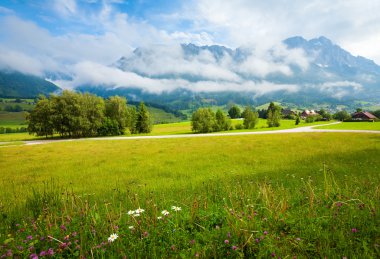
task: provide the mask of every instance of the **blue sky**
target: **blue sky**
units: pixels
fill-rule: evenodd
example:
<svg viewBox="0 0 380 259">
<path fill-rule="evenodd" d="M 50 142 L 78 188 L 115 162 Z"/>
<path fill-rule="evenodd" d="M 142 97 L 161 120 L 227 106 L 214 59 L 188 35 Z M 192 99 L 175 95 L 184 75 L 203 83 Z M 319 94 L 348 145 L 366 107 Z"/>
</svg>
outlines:
<svg viewBox="0 0 380 259">
<path fill-rule="evenodd" d="M 0 0 L 0 68 L 9 68 L 26 73 L 43 76 L 48 72 L 67 74 L 74 77 L 85 69 L 98 69 L 98 73 L 92 76 L 88 75 L 87 81 L 95 80 L 101 75 L 100 70 L 110 72 L 107 67 L 123 56 L 128 56 L 136 47 L 170 46 L 174 49 L 181 43 L 193 43 L 199 45 L 221 44 L 233 48 L 242 46 L 255 49 L 257 56 L 266 57 L 265 51 L 289 37 L 299 35 L 309 39 L 323 35 L 353 54 L 370 58 L 380 64 L 380 1 L 376 0 L 307 0 L 236 0 L 230 1 L 222 0 L 38 0 Z M 294 62 L 304 63 L 299 54 L 286 53 L 298 59 Z M 224 71 L 226 76 L 230 78 L 231 71 Z M 269 68 L 274 64 L 263 60 Z M 286 64 L 280 70 L 287 72 Z"/>
</svg>

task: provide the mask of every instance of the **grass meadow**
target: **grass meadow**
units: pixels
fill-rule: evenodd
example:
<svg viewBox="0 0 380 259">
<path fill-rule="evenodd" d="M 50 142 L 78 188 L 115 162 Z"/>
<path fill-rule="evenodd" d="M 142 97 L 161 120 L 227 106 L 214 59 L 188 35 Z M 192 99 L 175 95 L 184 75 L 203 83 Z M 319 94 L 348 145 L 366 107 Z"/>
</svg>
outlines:
<svg viewBox="0 0 380 259">
<path fill-rule="evenodd" d="M 380 254 L 380 159 L 380 137 L 376 134 L 332 133 L 299 133 L 295 134 L 231 136 L 196 138 L 62 142 L 31 146 L 0 147 L 0 221 L 0 256 L 32 258 L 40 257 L 133 258 L 190 258 L 194 257 L 302 258 L 320 257 L 337 258 L 378 258 Z"/>
<path fill-rule="evenodd" d="M 180 122 L 164 124 L 158 124 L 154 125 L 151 133 L 147 134 L 134 134 L 133 136 L 141 135 L 144 136 L 167 135 L 186 134 L 192 134 L 190 121 L 186 121 L 184 122 Z M 225 132 L 236 132 L 259 131 L 263 131 L 276 130 L 287 129 L 306 126 L 311 126 L 327 124 L 332 122 L 323 122 L 305 123 L 303 120 L 299 125 L 295 125 L 295 120 L 281 120 L 281 126 L 279 127 L 268 128 L 267 123 L 265 119 L 259 119 L 259 122 L 255 129 L 246 129 L 227 131 Z M 40 139 L 45 139 L 45 137 L 39 137 L 25 133 L 13 133 L 9 134 L 0 134 L 0 142 L 17 141 L 35 140 Z M 232 120 L 232 125 L 235 126 L 238 124 L 242 124 L 244 120 L 237 120 Z"/>
<path fill-rule="evenodd" d="M 316 129 L 329 129 L 348 130 L 376 130 L 380 131 L 380 121 L 376 122 L 346 122 L 338 124 L 316 127 Z"/>
</svg>

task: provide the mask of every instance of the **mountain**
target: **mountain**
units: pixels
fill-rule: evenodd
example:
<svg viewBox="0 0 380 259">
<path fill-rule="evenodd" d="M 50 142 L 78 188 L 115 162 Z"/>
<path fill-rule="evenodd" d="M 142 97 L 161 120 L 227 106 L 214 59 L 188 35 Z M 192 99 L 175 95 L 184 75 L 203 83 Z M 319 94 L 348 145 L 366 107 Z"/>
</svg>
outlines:
<svg viewBox="0 0 380 259">
<path fill-rule="evenodd" d="M 61 90 L 56 85 L 42 78 L 30 75 L 23 74 L 18 72 L 0 71 L 0 97 L 23 98 L 32 98 L 36 97 L 40 94 L 48 95 L 49 94 Z"/>
<path fill-rule="evenodd" d="M 325 37 L 308 40 L 298 36 L 284 40 L 281 45 L 264 51 L 252 46 L 246 46 L 235 49 L 217 45 L 207 46 L 199 46 L 192 44 L 183 44 L 177 47 L 155 46 L 135 49 L 131 55 L 120 58 L 110 67 L 142 77 L 141 81 L 148 79 L 154 84 L 166 86 L 159 91 L 153 92 L 134 83 L 114 86 L 95 85 L 87 86 L 82 85 L 77 88 L 82 91 L 91 91 L 103 95 L 122 94 L 133 100 L 146 100 L 152 103 L 166 104 L 173 108 L 188 109 L 195 106 L 201 106 L 208 103 L 222 105 L 232 101 L 241 104 L 260 104 L 273 100 L 307 106 L 313 103 L 326 103 L 334 105 L 345 104 L 351 105 L 356 101 L 368 101 L 378 104 L 380 99 L 380 67 L 373 61 L 360 56 L 354 56 Z"/>
</svg>

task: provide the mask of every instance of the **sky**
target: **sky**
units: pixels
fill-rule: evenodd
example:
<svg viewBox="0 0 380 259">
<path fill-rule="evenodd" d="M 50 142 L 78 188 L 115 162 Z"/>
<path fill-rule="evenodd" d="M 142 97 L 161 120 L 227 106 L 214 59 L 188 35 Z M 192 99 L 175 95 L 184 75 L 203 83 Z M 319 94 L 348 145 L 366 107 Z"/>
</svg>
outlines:
<svg viewBox="0 0 380 259">
<path fill-rule="evenodd" d="M 108 67 L 121 57 L 130 55 L 135 48 L 148 48 L 154 46 L 177 46 L 181 43 L 193 43 L 197 45 L 207 45 L 218 44 L 233 48 L 244 46 L 254 47 L 262 58 L 256 67 L 272 67 L 273 61 L 265 57 L 265 51 L 274 46 L 279 46 L 282 40 L 297 35 L 310 39 L 323 35 L 350 52 L 354 55 L 360 55 L 380 63 L 380 1 L 376 0 L 265 0 L 236 0 L 232 1 L 222 0 L 46 0 L 0 0 L 0 68 L 8 68 L 30 74 L 48 77 L 49 73 L 69 75 L 70 79 L 63 79 L 54 81 L 64 87 L 72 87 L 79 84 L 97 83 L 113 85 L 134 84 L 148 90 L 157 85 L 170 85 L 169 90 L 180 84 L 186 84 L 190 82 L 166 81 L 153 81 L 130 72 L 124 72 Z M 245 67 L 232 69 L 229 65 L 215 67 L 209 66 L 204 69 L 227 69 L 223 75 L 231 73 L 229 79 L 208 78 L 206 83 L 210 85 L 230 83 L 249 87 L 249 83 L 235 77 L 234 72 Z M 302 53 L 288 53 L 285 55 L 297 57 L 296 63 L 304 68 L 308 64 L 302 64 Z M 274 69 L 287 74 L 287 62 Z M 170 53 L 175 69 L 175 60 L 182 58 L 175 54 Z M 201 64 L 210 64 L 209 61 L 196 60 L 195 66 Z M 165 62 L 156 65 L 158 70 Z M 265 76 L 269 71 L 261 71 Z M 269 85 L 263 80 L 263 85 Z M 113 79 L 109 81 L 110 74 Z"/>
</svg>

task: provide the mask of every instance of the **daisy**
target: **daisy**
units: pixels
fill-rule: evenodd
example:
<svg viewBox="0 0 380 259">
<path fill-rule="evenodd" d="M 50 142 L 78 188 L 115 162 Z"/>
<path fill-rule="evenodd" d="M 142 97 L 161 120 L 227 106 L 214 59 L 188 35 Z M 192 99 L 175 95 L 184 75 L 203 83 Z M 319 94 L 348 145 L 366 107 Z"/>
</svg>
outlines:
<svg viewBox="0 0 380 259">
<path fill-rule="evenodd" d="M 132 230 L 134 229 L 134 226 L 129 226 L 129 229 Z"/>
<path fill-rule="evenodd" d="M 108 239 L 108 242 L 112 242 L 116 240 L 118 237 L 118 235 L 114 233 L 113 235 L 112 233 Z"/>
<path fill-rule="evenodd" d="M 136 214 L 135 213 L 135 211 L 129 210 L 127 214 L 130 215 Z"/>
<path fill-rule="evenodd" d="M 175 212 L 181 211 L 181 207 L 173 206 L 172 205 L 172 210 L 177 211 Z"/>
<path fill-rule="evenodd" d="M 160 213 L 165 216 L 169 215 L 169 212 L 166 210 L 164 210 Z"/>
<path fill-rule="evenodd" d="M 157 219 L 160 220 L 163 218 L 160 216 L 158 216 Z"/>
<path fill-rule="evenodd" d="M 135 213 L 139 214 L 145 211 L 144 209 L 139 208 L 135 210 Z"/>
</svg>

